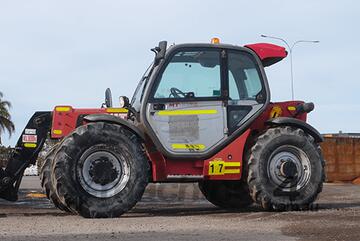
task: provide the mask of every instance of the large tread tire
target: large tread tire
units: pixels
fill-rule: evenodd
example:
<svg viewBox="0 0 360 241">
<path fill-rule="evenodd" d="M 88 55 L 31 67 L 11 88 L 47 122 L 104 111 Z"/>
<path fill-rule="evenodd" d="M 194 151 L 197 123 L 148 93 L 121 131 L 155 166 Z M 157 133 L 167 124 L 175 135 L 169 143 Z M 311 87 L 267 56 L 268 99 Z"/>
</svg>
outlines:
<svg viewBox="0 0 360 241">
<path fill-rule="evenodd" d="M 40 177 L 42 187 L 44 192 L 49 200 L 59 209 L 66 212 L 72 212 L 62 203 L 57 195 L 55 186 L 52 181 L 52 174 L 51 169 L 53 160 L 56 153 L 56 151 L 59 145 L 57 144 L 52 147 L 52 149 L 47 152 L 47 154 L 44 159 L 45 160 L 41 168 L 39 177 Z"/>
<path fill-rule="evenodd" d="M 61 200 L 68 208 L 86 218 L 107 218 L 118 217 L 129 210 L 140 200 L 149 181 L 150 167 L 141 142 L 138 136 L 126 128 L 119 125 L 101 122 L 97 122 L 78 127 L 77 129 L 64 139 L 56 154 L 54 162 L 54 179 L 57 189 L 57 193 Z M 103 151 L 109 152 L 116 156 L 119 163 L 125 162 L 129 164 L 129 178 L 124 187 L 118 192 L 114 192 L 113 196 L 100 197 L 92 194 L 86 190 L 80 180 L 79 173 L 84 164 L 85 154 L 94 148 Z"/>
<path fill-rule="evenodd" d="M 249 186 L 250 194 L 255 202 L 262 206 L 266 210 L 284 211 L 297 210 L 305 210 L 309 208 L 311 204 L 315 201 L 318 195 L 322 191 L 323 183 L 325 180 L 325 173 L 324 169 L 325 163 L 318 143 L 315 143 L 313 138 L 300 129 L 287 126 L 281 127 L 271 128 L 258 137 L 251 149 L 251 152 L 248 161 L 248 176 L 247 180 Z M 310 163 L 311 172 L 306 183 L 299 189 L 296 187 L 287 189 L 275 184 L 269 176 L 268 171 L 270 159 L 279 148 L 288 148 L 290 145 L 301 150 L 306 154 Z"/>
<path fill-rule="evenodd" d="M 207 200 L 216 206 L 226 209 L 243 209 L 247 207 L 253 203 L 253 201 L 250 195 L 247 183 L 241 180 L 237 181 L 217 181 L 213 180 L 213 181 L 206 180 L 199 182 L 199 188 Z"/>
<path fill-rule="evenodd" d="M 38 157 L 36 161 L 37 169 L 40 174 L 40 172 L 41 170 L 46 161 L 49 152 L 54 149 L 53 147 L 58 144 L 60 140 L 58 139 L 51 139 L 49 136 L 44 143 L 44 144 L 41 150 L 38 155 Z"/>
</svg>

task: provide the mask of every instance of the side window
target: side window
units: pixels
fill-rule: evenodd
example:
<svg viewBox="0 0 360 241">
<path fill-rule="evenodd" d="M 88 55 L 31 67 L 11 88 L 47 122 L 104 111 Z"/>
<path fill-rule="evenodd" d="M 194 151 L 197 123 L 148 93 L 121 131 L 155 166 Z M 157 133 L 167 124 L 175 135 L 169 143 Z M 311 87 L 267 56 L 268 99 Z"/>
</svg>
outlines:
<svg viewBox="0 0 360 241">
<path fill-rule="evenodd" d="M 239 91 L 238 87 L 237 86 L 234 78 L 230 71 L 229 72 L 228 76 L 229 78 L 229 96 L 231 100 L 240 100 Z"/>
<path fill-rule="evenodd" d="M 166 67 L 162 75 L 154 95 L 154 98 L 174 98 L 219 97 L 221 93 L 220 60 L 220 56 L 218 50 L 202 50 L 200 51 L 183 51 L 176 53 Z"/>
<path fill-rule="evenodd" d="M 262 89 L 262 85 L 260 77 L 260 74 L 256 68 L 256 64 L 252 58 L 251 55 L 245 52 L 236 52 L 230 51 L 228 55 L 229 87 L 229 97 L 233 100 L 255 100 L 257 95 Z"/>
</svg>

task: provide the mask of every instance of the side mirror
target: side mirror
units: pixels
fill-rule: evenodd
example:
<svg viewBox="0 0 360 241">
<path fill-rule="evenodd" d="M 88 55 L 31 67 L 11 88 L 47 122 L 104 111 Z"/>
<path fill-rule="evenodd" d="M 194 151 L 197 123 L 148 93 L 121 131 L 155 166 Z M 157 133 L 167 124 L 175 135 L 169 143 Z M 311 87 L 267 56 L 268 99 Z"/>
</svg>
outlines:
<svg viewBox="0 0 360 241">
<path fill-rule="evenodd" d="M 124 96 L 120 96 L 119 99 L 120 104 L 120 108 L 125 108 L 129 107 L 129 101 L 128 97 Z"/>
<path fill-rule="evenodd" d="M 158 47 L 156 47 L 152 49 L 151 49 L 155 54 L 154 64 L 155 66 L 159 64 L 160 60 L 164 58 L 165 56 L 167 45 L 167 41 L 163 41 L 159 42 L 159 43 Z"/>
</svg>

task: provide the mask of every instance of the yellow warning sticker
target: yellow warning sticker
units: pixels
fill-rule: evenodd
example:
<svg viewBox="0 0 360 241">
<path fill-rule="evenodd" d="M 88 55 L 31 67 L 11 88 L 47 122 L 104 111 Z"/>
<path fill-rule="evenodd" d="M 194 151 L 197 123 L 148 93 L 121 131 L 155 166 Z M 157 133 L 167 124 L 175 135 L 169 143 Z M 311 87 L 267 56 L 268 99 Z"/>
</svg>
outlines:
<svg viewBox="0 0 360 241">
<path fill-rule="evenodd" d="M 240 173 L 240 162 L 226 162 L 221 159 L 216 159 L 214 160 L 209 162 L 209 169 L 208 174 L 211 175 L 219 175 L 232 174 L 236 174 Z M 228 168 L 226 167 L 239 167 L 237 168 Z"/>
<path fill-rule="evenodd" d="M 282 112 L 282 110 L 280 106 L 274 106 L 271 111 L 270 114 L 269 118 L 270 117 L 271 118 L 275 118 L 281 116 Z"/>
</svg>

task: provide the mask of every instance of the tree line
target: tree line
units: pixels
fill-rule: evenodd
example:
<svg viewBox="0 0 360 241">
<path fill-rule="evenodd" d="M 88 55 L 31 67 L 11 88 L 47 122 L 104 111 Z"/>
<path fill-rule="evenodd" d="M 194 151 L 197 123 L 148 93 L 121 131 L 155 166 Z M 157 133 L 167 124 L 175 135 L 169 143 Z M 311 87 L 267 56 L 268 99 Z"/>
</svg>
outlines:
<svg viewBox="0 0 360 241">
<path fill-rule="evenodd" d="M 8 101 L 3 99 L 3 94 L 0 90 L 0 144 L 2 144 L 1 139 L 1 135 L 5 133 L 6 132 L 8 132 L 9 136 L 15 131 L 15 126 L 11 119 L 10 111 L 9 111 L 11 107 L 11 103 Z"/>
</svg>

